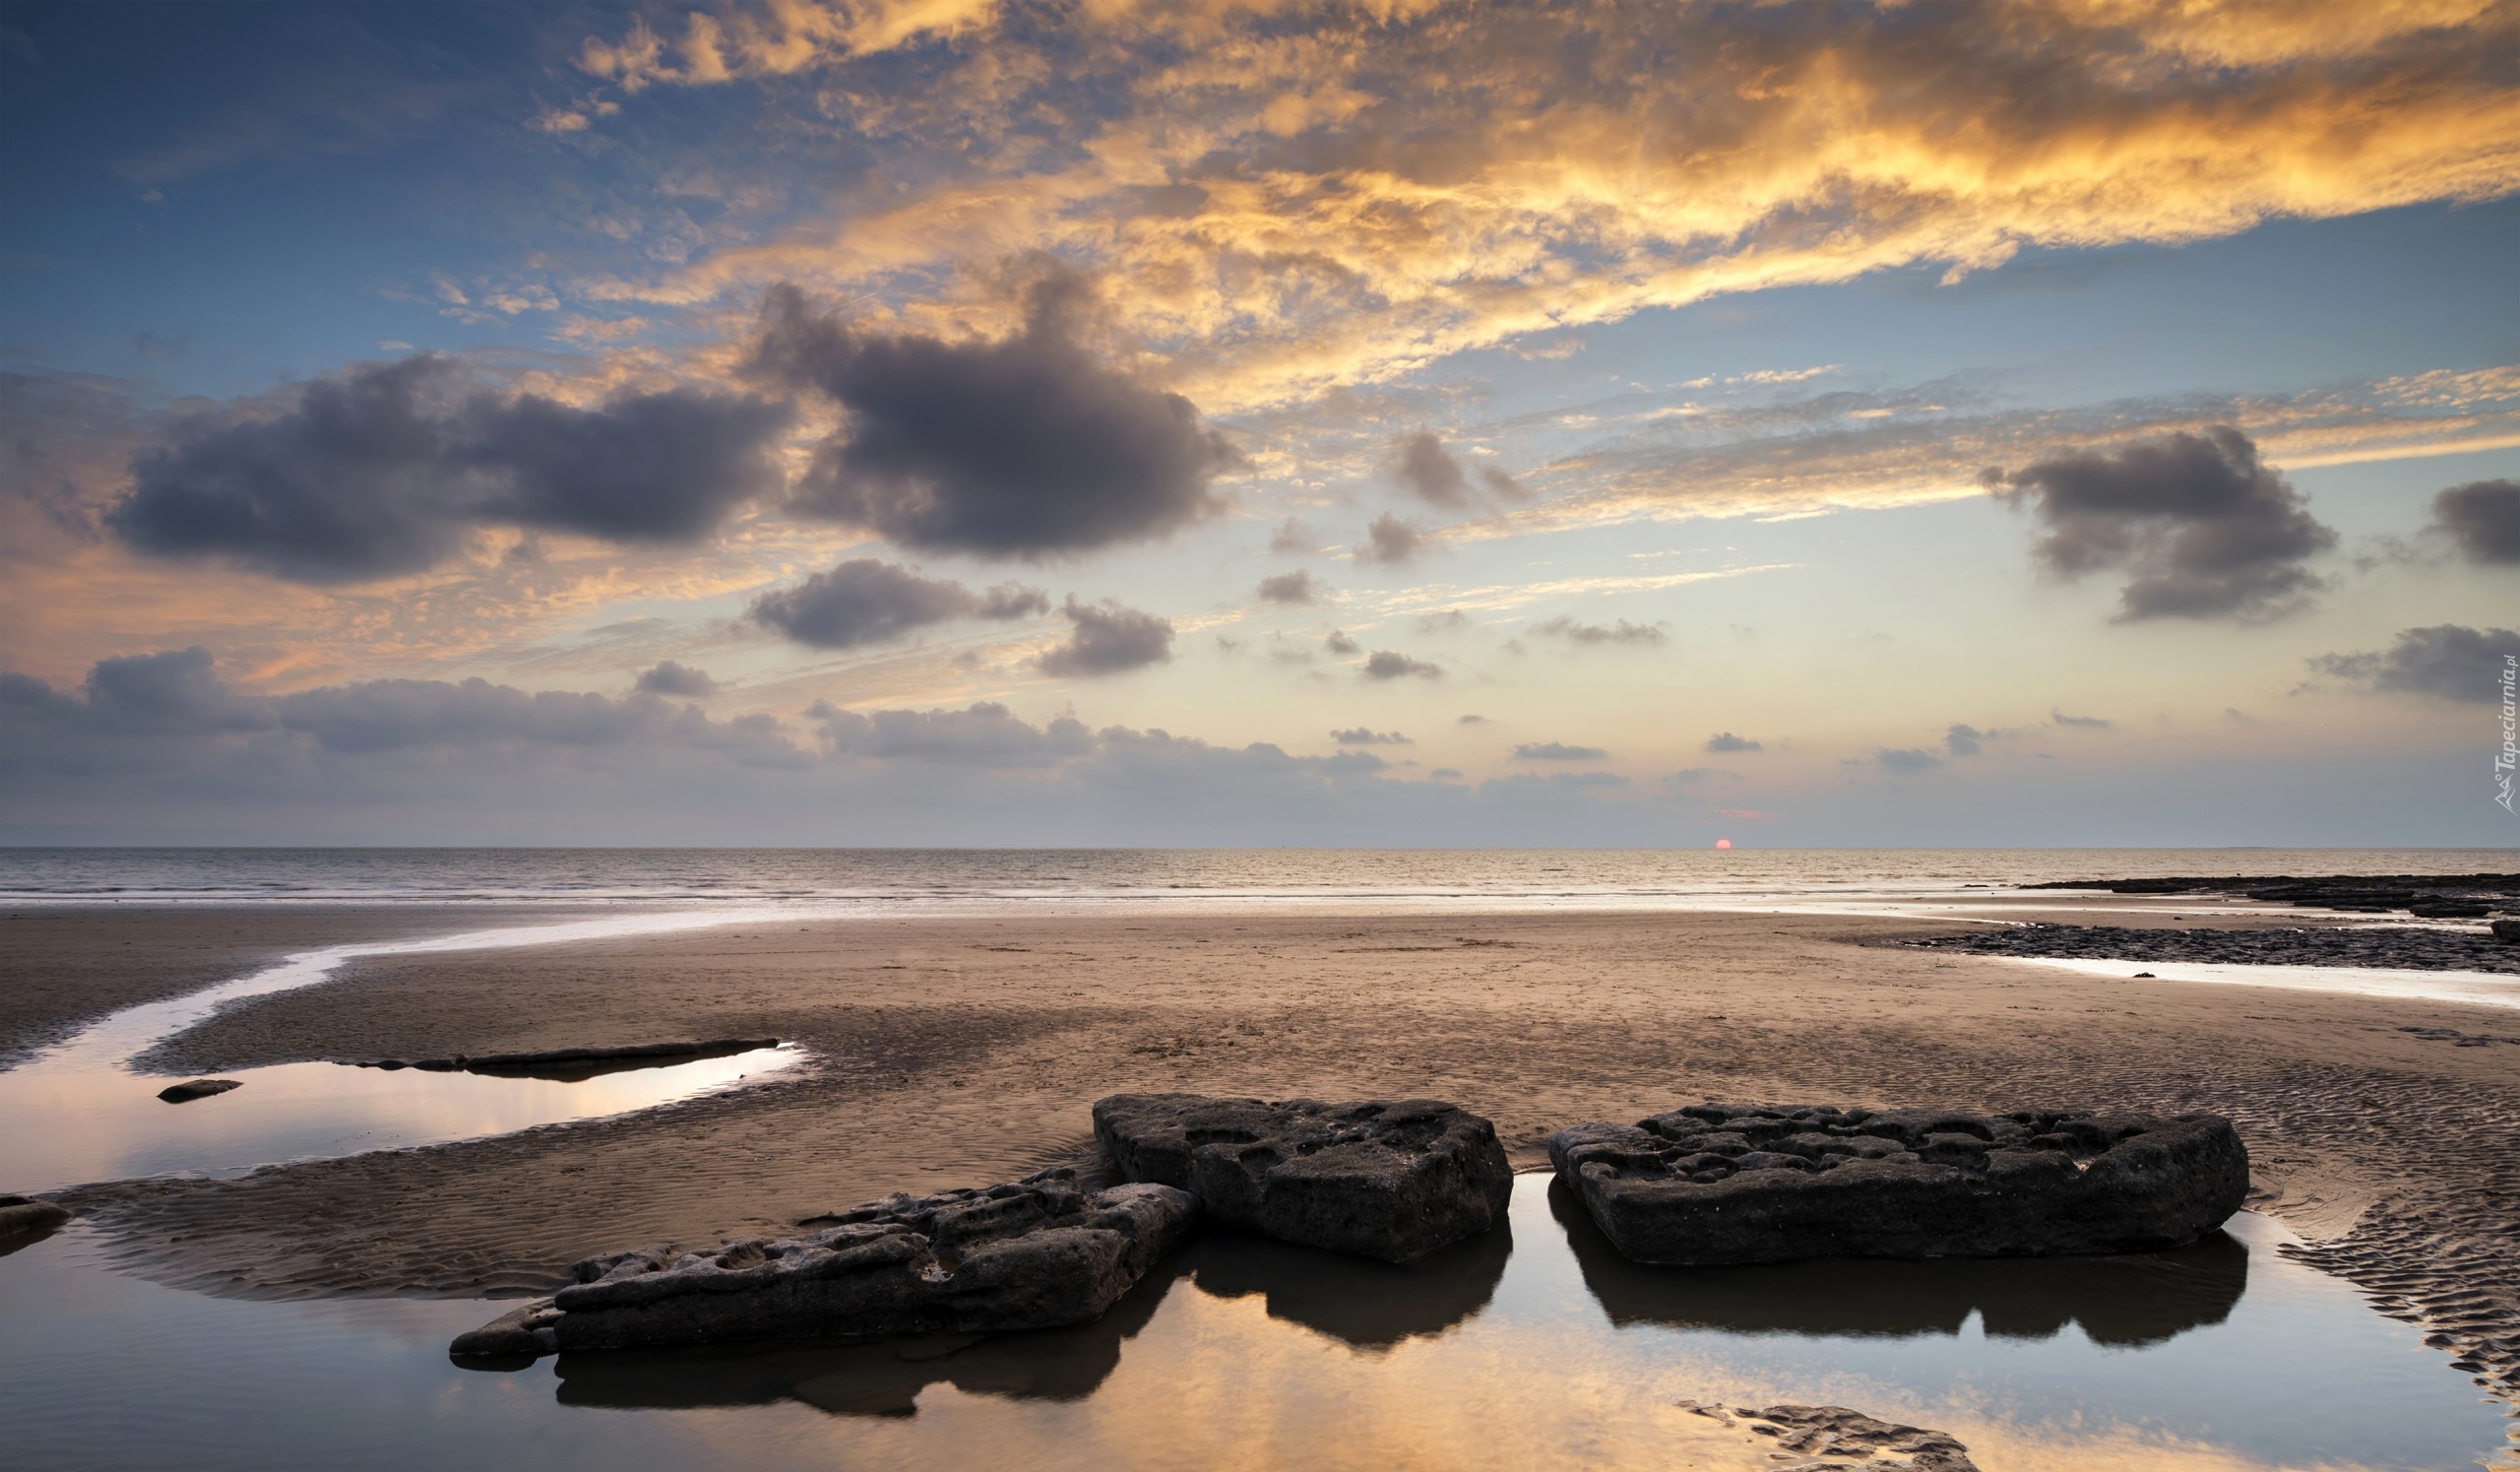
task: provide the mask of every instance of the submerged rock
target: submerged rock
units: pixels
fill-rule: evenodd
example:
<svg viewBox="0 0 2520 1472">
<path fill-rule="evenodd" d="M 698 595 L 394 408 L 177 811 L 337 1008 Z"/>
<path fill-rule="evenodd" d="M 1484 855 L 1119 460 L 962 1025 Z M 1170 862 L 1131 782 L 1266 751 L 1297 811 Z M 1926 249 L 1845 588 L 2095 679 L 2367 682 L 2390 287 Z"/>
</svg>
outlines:
<svg viewBox="0 0 2520 1472">
<path fill-rule="evenodd" d="M 1014 1183 L 915 1198 L 903 1194 L 803 1224 L 829 1223 L 797 1238 L 730 1240 L 711 1251 L 680 1253 L 662 1247 L 590 1257 L 572 1269 L 579 1282 L 454 1340 L 457 1357 L 534 1356 L 550 1352 L 782 1339 L 863 1338 L 1056 1327 L 1091 1320 L 1126 1293 L 1190 1227 L 1198 1207 L 1186 1193 L 1161 1185 L 1135 1184 L 1083 1194 L 1070 1168 L 1054 1168 Z"/>
<path fill-rule="evenodd" d="M 2156 1250 L 2185 1245 L 2219 1226 L 2240 1207 L 2249 1183 L 2246 1151 L 2227 1119 L 2204 1115 L 2175 1118 L 2022 1112 L 1992 1118 L 1930 1110 L 1897 1112 L 1711 1104 L 1654 1116 L 1631 1127 L 1595 1121 L 1555 1132 L 1548 1145 L 1558 1175 L 1620 1252 L 1640 1262 L 1679 1265 L 1738 1264 L 1833 1255 L 1903 1257 L 1994 1256 Z"/>
<path fill-rule="evenodd" d="M 1124 1177 L 1193 1191 L 1210 1217 L 1283 1240 L 1391 1261 L 1406 1261 L 1489 1229 L 1504 1213 L 1511 1191 L 1512 1172 L 1490 1121 L 1441 1101 L 1412 1100 L 1327 1104 L 1304 1100 L 1278 1103 L 1184 1094 L 1113 1095 L 1093 1106 L 1097 1138 Z"/>
<path fill-rule="evenodd" d="M 1757 1435 L 1773 1437 L 1784 1451 L 1802 1454 L 1795 1459 L 1796 1466 L 1829 1467 L 1861 1466 L 1873 1472 L 1980 1472 L 1963 1444 L 1947 1433 L 1882 1421 L 1846 1407 L 1782 1404 L 1762 1408 L 1707 1406 L 1683 1400 L 1682 1407 L 1730 1426 L 1742 1425 Z M 1826 1458 L 1809 1463 L 1800 1458 Z"/>
<path fill-rule="evenodd" d="M 241 1080 L 198 1078 L 169 1086 L 159 1091 L 157 1097 L 167 1103 L 182 1103 L 217 1095 L 242 1087 Z"/>
<path fill-rule="evenodd" d="M 15 1194 L 0 1193 L 0 1255 L 39 1240 L 69 1220 L 72 1214 L 69 1210 L 51 1201 Z"/>
</svg>

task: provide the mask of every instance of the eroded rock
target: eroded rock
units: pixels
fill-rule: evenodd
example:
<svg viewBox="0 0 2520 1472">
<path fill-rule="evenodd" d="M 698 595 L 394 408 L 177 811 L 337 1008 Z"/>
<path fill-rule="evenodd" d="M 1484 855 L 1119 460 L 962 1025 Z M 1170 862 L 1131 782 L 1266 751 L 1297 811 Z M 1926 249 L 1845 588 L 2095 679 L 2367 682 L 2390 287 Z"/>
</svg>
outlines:
<svg viewBox="0 0 2520 1472">
<path fill-rule="evenodd" d="M 578 1282 L 454 1340 L 451 1353 L 465 1358 L 747 1341 L 982 1333 L 1076 1324 L 1096 1317 L 1126 1293 L 1190 1228 L 1198 1208 L 1188 1193 L 1159 1184 L 1127 1184 L 1089 1194 L 1079 1190 L 1073 1169 L 1054 1168 L 1014 1183 L 919 1197 L 903 1194 L 804 1223 L 818 1229 L 792 1238 L 734 1240 L 704 1252 L 656 1248 L 592 1256 L 572 1269 Z"/>
<path fill-rule="evenodd" d="M 1093 1107 L 1097 1138 L 1124 1177 L 1193 1191 L 1210 1217 L 1285 1241 L 1392 1261 L 1407 1261 L 1488 1229 L 1502 1218 L 1511 1192 L 1511 1169 L 1490 1121 L 1442 1101 L 1282 1102 L 1177 1094 L 1108 1096 Z"/>
<path fill-rule="evenodd" d="M 242 1087 L 241 1081 L 228 1079 L 197 1078 L 169 1086 L 159 1091 L 157 1097 L 167 1103 L 183 1103 L 214 1096 Z"/>
<path fill-rule="evenodd" d="M 71 1219 L 72 1212 L 51 1201 L 16 1194 L 0 1193 L 0 1256 L 40 1240 Z"/>
<path fill-rule="evenodd" d="M 2217 1116 L 2156 1117 L 2027 1112 L 1985 1117 L 1957 1113 L 1709 1104 L 1657 1115 L 1630 1126 L 1592 1121 L 1552 1134 L 1548 1149 L 1559 1176 L 1621 1253 L 1642 1263 L 1721 1265 L 1838 1255 L 1903 1257 L 1994 1256 L 2156 1250 L 2190 1243 L 2237 1212 L 2248 1188 L 2247 1153 L 2229 1121 Z"/>
</svg>

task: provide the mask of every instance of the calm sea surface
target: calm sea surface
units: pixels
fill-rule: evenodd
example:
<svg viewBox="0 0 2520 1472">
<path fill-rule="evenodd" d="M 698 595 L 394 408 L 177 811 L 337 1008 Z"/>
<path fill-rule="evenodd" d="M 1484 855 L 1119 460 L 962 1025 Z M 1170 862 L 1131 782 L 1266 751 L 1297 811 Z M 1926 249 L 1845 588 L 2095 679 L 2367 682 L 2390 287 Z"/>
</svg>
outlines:
<svg viewBox="0 0 2520 1472">
<path fill-rule="evenodd" d="M 0 849 L 0 901 L 385 901 L 658 905 L 802 902 L 885 908 L 1050 900 L 1092 905 L 1183 899 L 1272 902 L 1360 901 L 1684 906 L 1755 897 L 1908 896 L 2060 879 L 2160 875 L 2460 873 L 2520 867 L 2516 850 L 1462 850 Z"/>
</svg>

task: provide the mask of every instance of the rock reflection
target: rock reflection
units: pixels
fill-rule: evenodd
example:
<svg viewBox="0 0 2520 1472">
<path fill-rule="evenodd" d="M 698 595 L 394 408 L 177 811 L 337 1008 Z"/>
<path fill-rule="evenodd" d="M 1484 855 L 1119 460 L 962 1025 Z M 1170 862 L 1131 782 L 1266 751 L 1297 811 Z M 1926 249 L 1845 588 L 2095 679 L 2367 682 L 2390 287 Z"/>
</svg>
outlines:
<svg viewBox="0 0 2520 1472">
<path fill-rule="evenodd" d="M 1842 1258 L 1726 1268 L 1658 1267 L 1634 1263 L 1615 1250 L 1563 1184 L 1551 1183 L 1550 1211 L 1564 1229 L 1586 1284 L 1615 1325 L 1645 1323 L 1744 1332 L 1847 1336 L 1956 1335 L 1974 1310 L 1990 1336 L 2047 1340 L 2076 1321 L 2095 1344 L 2119 1347 L 2149 1346 L 2227 1319 L 2245 1292 L 2249 1257 L 2245 1247 L 2221 1231 L 2172 1251 L 2118 1255 L 1916 1260 Z"/>
<path fill-rule="evenodd" d="M 1094 1322 L 1072 1327 L 989 1336 L 942 1336 L 854 1344 L 818 1343 L 563 1353 L 556 1360 L 559 1404 L 601 1409 L 682 1409 L 752 1406 L 793 1399 L 835 1416 L 914 1416 L 918 1395 L 930 1385 L 948 1382 L 963 1392 L 1025 1400 L 1080 1401 L 1095 1393 L 1119 1365 L 1122 1344 L 1149 1323 L 1173 1284 L 1188 1272 L 1188 1252 L 1177 1252 L 1152 1270 L 1131 1294 Z"/>
<path fill-rule="evenodd" d="M 1385 1350 L 1413 1337 L 1434 1337 L 1471 1317 L 1491 1302 L 1513 1248 L 1510 1224 L 1502 1220 L 1492 1230 L 1404 1264 L 1387 1263 L 1245 1235 L 1212 1233 L 1195 1240 L 1175 1258 L 1192 1272 L 1198 1288 L 1211 1296 L 1228 1299 L 1261 1294 L 1270 1317 L 1293 1322 L 1362 1349 Z"/>
</svg>

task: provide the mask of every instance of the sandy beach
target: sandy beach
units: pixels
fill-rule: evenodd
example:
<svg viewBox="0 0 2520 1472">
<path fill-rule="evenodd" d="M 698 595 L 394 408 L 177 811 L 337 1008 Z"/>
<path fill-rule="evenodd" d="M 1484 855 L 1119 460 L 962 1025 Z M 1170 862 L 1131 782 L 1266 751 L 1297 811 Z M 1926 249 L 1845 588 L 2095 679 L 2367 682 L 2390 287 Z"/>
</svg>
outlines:
<svg viewBox="0 0 2520 1472">
<path fill-rule="evenodd" d="M 2064 1105 L 2224 1113 L 2237 1121 L 2253 1155 L 2253 1203 L 2308 1240 L 2302 1255 L 2436 1331 L 2504 1395 L 2520 1387 L 2520 1045 L 2456 1046 L 2449 1037 L 2511 1033 L 2509 1009 L 2064 974 L 2022 962 L 1890 945 L 1949 925 L 1865 918 L 1695 913 L 1367 915 L 1215 912 L 763 923 L 569 946 L 356 960 L 326 985 L 239 1003 L 147 1059 L 168 1075 L 320 1058 L 415 1057 L 757 1035 L 798 1039 L 811 1056 L 774 1081 L 639 1114 L 481 1140 L 269 1169 L 239 1181 L 98 1184 L 61 1196 L 106 1230 L 118 1260 L 148 1277 L 228 1296 L 501 1295 L 546 1291 L 576 1256 L 629 1244 L 768 1231 L 886 1192 L 987 1183 L 1090 1152 L 1089 1104 L 1107 1092 L 1173 1089 L 1282 1097 L 1435 1096 L 1492 1117 L 1519 1167 L 1540 1166 L 1548 1129 L 1709 1099 L 1986 1108 Z M 10 965 L 49 981 L 19 995 L 0 1044 L 23 1050 L 67 1022 L 309 943 L 457 929 L 482 917 L 445 910 L 167 910 L 32 912 L 10 921 Z"/>
</svg>

